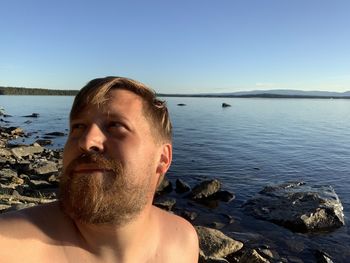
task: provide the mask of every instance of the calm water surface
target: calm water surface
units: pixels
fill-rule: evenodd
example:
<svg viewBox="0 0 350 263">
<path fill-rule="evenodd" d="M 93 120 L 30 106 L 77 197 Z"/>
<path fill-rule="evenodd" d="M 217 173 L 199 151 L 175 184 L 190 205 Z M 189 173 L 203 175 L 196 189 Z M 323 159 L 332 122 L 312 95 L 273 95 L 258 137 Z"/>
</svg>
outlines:
<svg viewBox="0 0 350 263">
<path fill-rule="evenodd" d="M 263 242 L 291 259 L 296 256 L 303 258 L 304 262 L 314 262 L 311 251 L 318 248 L 328 252 L 336 262 L 346 262 L 350 255 L 349 215 L 350 207 L 350 175 L 350 100 L 308 99 L 279 99 L 195 98 L 164 98 L 168 103 L 174 128 L 174 149 L 173 164 L 169 172 L 169 179 L 181 178 L 193 185 L 205 178 L 217 178 L 223 182 L 223 188 L 235 192 L 236 198 L 232 203 L 222 205 L 212 212 L 213 218 L 207 213 L 207 220 L 218 220 L 214 217 L 222 212 L 232 214 L 236 222 L 223 228 L 224 232 L 238 239 L 247 240 L 253 244 Z M 246 201 L 268 184 L 284 182 L 292 180 L 303 180 L 309 184 L 329 184 L 333 186 L 343 203 L 347 226 L 333 232 L 315 235 L 296 234 L 267 222 L 256 220 L 243 214 L 240 207 Z M 68 124 L 67 117 L 74 97 L 26 96 L 0 96 L 0 105 L 14 117 L 8 118 L 12 123 L 7 125 L 18 125 L 34 135 L 25 142 L 33 142 L 36 136 L 41 137 L 45 132 L 60 131 L 67 133 Z M 62 147 L 65 141 L 64 137 L 55 139 L 55 147 Z M 20 117 L 35 112 L 39 113 L 40 117 L 36 119 Z M 229 108 L 221 108 L 222 101 L 233 105 Z M 179 107 L 176 103 L 186 103 L 185 107 Z M 209 223 L 204 220 L 197 223 Z M 28 119 L 32 123 L 25 123 Z"/>
</svg>

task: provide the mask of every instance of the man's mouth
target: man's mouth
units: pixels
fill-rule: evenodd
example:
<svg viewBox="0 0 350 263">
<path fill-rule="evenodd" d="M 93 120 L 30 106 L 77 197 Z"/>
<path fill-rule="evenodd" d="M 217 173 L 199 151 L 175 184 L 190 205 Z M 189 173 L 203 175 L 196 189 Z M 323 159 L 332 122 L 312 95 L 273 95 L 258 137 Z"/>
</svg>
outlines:
<svg viewBox="0 0 350 263">
<path fill-rule="evenodd" d="M 92 173 L 102 173 L 111 172 L 111 169 L 107 169 L 105 168 L 99 167 L 88 165 L 79 165 L 78 167 L 74 168 L 72 172 L 76 174 L 79 173 L 85 173 L 83 174 Z"/>
</svg>

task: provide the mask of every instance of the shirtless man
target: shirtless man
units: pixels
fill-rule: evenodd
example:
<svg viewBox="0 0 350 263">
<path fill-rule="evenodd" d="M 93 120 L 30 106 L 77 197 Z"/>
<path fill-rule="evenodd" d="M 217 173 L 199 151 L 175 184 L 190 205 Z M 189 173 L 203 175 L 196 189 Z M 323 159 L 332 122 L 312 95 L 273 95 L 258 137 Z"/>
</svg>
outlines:
<svg viewBox="0 0 350 263">
<path fill-rule="evenodd" d="M 64 149 L 63 162 L 63 171 L 60 182 L 60 201 L 0 215 L 0 261 L 8 263 L 17 262 L 50 263 L 75 262 L 116 262 L 129 263 L 156 262 L 165 263 L 198 262 L 198 237 L 192 225 L 182 218 L 164 211 L 152 205 L 153 197 L 156 189 L 170 165 L 172 160 L 171 125 L 165 104 L 155 98 L 155 93 L 140 83 L 129 79 L 116 77 L 107 77 L 90 81 L 76 96 L 70 115 L 70 132 Z"/>
</svg>

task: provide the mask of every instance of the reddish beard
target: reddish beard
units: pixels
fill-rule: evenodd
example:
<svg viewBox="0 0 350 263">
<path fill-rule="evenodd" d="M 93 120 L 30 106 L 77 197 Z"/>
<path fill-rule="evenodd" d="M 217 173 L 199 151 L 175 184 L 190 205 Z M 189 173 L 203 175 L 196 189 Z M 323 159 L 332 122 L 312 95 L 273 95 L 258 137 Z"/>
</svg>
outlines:
<svg viewBox="0 0 350 263">
<path fill-rule="evenodd" d="M 73 219 L 81 222 L 95 224 L 107 224 L 123 225 L 135 218 L 143 209 L 148 202 L 150 190 L 150 180 L 136 183 L 129 179 L 133 176 L 127 173 L 119 161 L 108 159 L 99 154 L 93 153 L 87 153 L 77 158 L 70 163 L 63 172 L 60 182 L 60 204 L 64 212 Z M 80 164 L 85 164 L 92 165 L 99 169 L 106 171 L 100 176 L 96 176 L 85 173 L 73 173 L 74 169 Z"/>
</svg>

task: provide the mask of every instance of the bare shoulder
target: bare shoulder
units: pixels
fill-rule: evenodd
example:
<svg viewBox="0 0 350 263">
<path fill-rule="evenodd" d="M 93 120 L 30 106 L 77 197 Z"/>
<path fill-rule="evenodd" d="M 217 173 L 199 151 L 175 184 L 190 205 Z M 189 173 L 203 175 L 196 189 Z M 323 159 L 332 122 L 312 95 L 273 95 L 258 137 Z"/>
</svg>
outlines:
<svg viewBox="0 0 350 263">
<path fill-rule="evenodd" d="M 161 239 L 163 243 L 169 245 L 169 247 L 173 256 L 172 258 L 178 259 L 179 257 L 184 259 L 182 262 L 198 262 L 199 246 L 198 238 L 197 233 L 193 226 L 186 220 L 178 216 L 164 211 L 158 208 L 156 208 L 159 215 L 161 230 Z"/>
<path fill-rule="evenodd" d="M 55 230 L 56 223 L 62 216 L 57 203 L 52 203 L 50 204 L 42 205 L 17 211 L 5 213 L 0 215 L 0 244 L 6 243 L 6 244 L 19 242 L 20 240 L 23 245 L 27 241 L 38 240 L 43 242 L 48 240 Z"/>
</svg>

